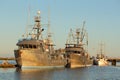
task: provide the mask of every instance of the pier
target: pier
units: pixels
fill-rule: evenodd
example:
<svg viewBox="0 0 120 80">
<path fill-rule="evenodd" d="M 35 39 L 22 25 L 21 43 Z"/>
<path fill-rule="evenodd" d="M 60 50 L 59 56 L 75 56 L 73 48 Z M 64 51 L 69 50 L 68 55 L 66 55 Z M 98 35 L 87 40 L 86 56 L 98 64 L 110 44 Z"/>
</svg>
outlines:
<svg viewBox="0 0 120 80">
<path fill-rule="evenodd" d="M 108 58 L 108 61 L 111 62 L 111 65 L 116 66 L 116 62 L 120 62 L 120 58 Z"/>
<path fill-rule="evenodd" d="M 15 58 L 13 57 L 0 57 L 0 60 L 15 60 Z"/>
<path fill-rule="evenodd" d="M 2 63 L 0 64 L 0 68 L 11 68 L 15 67 L 15 64 L 12 64 L 7 61 L 10 60 L 15 60 L 15 58 L 13 57 L 8 57 L 10 58 L 6 57 L 0 57 L 0 60 L 2 60 Z"/>
</svg>

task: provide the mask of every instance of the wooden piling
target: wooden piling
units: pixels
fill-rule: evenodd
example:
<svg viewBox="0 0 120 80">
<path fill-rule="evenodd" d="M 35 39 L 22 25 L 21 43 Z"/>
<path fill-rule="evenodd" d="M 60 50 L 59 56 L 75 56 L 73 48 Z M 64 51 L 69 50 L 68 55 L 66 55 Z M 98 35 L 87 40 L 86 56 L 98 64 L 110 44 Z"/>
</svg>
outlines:
<svg viewBox="0 0 120 80">
<path fill-rule="evenodd" d="M 116 60 L 112 60 L 112 65 L 115 66 L 116 66 Z"/>
</svg>

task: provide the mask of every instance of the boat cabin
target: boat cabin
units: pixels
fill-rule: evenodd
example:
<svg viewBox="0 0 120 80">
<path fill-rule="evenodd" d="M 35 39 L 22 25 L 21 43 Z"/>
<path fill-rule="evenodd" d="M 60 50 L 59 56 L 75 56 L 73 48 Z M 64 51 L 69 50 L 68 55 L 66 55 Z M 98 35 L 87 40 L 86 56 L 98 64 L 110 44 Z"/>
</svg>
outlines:
<svg viewBox="0 0 120 80">
<path fill-rule="evenodd" d="M 19 41 L 17 44 L 17 45 L 19 48 L 20 49 L 31 48 L 36 49 L 42 47 L 43 47 L 43 41 L 41 40 L 21 40 L 23 41 Z"/>
<path fill-rule="evenodd" d="M 84 49 L 83 49 L 82 45 L 72 44 L 66 44 L 66 49 L 65 47 L 66 53 L 74 53 L 78 54 L 82 53 Z"/>
</svg>

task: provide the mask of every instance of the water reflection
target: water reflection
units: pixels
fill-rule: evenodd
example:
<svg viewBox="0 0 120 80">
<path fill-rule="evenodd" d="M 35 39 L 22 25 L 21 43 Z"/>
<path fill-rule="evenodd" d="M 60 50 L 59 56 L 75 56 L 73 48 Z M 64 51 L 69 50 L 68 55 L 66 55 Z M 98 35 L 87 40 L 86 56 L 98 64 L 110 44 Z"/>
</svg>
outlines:
<svg viewBox="0 0 120 80">
<path fill-rule="evenodd" d="M 21 69 L 16 69 L 15 74 L 14 80 L 119 80 L 120 78 L 120 67 L 116 67 L 108 66 L 104 67 L 94 66 L 90 66 L 92 67 L 78 68 L 68 69 L 64 68 L 54 69 L 25 69 L 19 70 Z"/>
<path fill-rule="evenodd" d="M 58 79 L 53 79 L 58 77 L 53 77 L 58 74 L 55 72 L 60 72 L 64 70 L 64 68 L 61 69 L 21 69 L 23 70 L 19 69 L 16 69 L 17 74 L 18 72 L 17 77 L 19 77 L 20 80 L 60 80 Z"/>
<path fill-rule="evenodd" d="M 85 68 L 81 68 L 67 69 L 63 68 L 57 69 L 26 69 L 20 70 L 22 69 L 16 69 L 17 74 L 16 75 L 17 78 L 19 78 L 19 80 L 76 80 L 74 79 L 79 80 L 77 79 L 82 80 L 89 80 L 86 78 L 90 78 L 85 76 L 87 75 L 88 76 L 89 76 L 87 72 L 87 67 Z"/>
<path fill-rule="evenodd" d="M 22 69 L 12 68 L 0 68 L 0 80 L 120 80 L 120 67 L 109 66 L 103 67 L 96 66 L 92 66 L 90 67 L 80 68 L 68 69 L 64 68 L 48 69 L 23 69 L 21 70 Z"/>
</svg>

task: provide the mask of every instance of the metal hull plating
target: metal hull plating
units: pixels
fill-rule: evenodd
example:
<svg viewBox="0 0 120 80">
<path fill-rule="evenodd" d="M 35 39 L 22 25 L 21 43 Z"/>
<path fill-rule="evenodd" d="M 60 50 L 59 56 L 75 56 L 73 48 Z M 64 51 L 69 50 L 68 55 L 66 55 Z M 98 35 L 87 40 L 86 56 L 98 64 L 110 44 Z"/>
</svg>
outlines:
<svg viewBox="0 0 120 80">
<path fill-rule="evenodd" d="M 43 53 L 41 54 L 39 49 L 25 49 L 27 50 L 23 49 L 25 50 L 16 50 L 15 53 L 16 60 L 18 67 L 22 67 L 23 68 L 24 67 L 25 68 L 29 67 L 27 68 L 50 68 L 54 67 L 52 68 L 57 67 L 55 68 L 60 67 L 64 67 L 66 63 L 66 61 L 63 57 L 59 56 L 49 56 L 51 55 L 47 53 Z"/>
<path fill-rule="evenodd" d="M 82 56 L 81 54 L 70 54 L 70 61 L 71 65 L 70 66 L 71 68 L 78 67 L 83 67 L 92 65 L 92 61 L 86 56 Z"/>
</svg>

